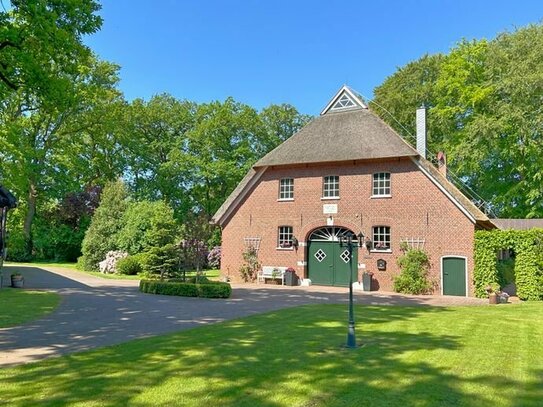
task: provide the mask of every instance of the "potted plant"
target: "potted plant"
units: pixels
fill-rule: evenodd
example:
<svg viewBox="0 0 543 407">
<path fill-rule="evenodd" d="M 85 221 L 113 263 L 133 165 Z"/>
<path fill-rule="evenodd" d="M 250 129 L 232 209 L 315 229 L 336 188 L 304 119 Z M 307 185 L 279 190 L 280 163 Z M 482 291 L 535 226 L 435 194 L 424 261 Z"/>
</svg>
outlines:
<svg viewBox="0 0 543 407">
<path fill-rule="evenodd" d="M 24 277 L 19 273 L 13 273 L 11 276 L 11 284 L 13 288 L 23 288 L 24 284 Z"/>
<path fill-rule="evenodd" d="M 274 268 L 271 274 L 272 284 L 278 284 L 277 279 L 278 279 L 280 274 L 278 269 L 276 268 Z"/>
</svg>

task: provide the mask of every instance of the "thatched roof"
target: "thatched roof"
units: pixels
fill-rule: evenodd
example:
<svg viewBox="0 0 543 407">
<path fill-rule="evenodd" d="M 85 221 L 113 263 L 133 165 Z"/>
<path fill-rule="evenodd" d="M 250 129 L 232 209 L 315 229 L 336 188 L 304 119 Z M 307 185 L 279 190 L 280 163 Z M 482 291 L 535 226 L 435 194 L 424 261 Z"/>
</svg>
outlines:
<svg viewBox="0 0 543 407">
<path fill-rule="evenodd" d="M 483 228 L 488 229 L 493 229 L 494 225 L 486 214 L 485 214 L 452 183 L 441 173 L 436 169 L 432 163 L 421 157 L 414 159 L 416 164 L 427 173 L 430 179 L 441 186 L 443 189 L 474 221 L 476 223 Z"/>
<path fill-rule="evenodd" d="M 500 229 L 507 230 L 507 229 L 520 230 L 527 230 L 535 228 L 543 228 L 543 219 L 492 219 L 492 223 Z"/>
<path fill-rule="evenodd" d="M 348 161 L 381 160 L 404 157 L 409 158 L 443 191 L 468 218 L 482 228 L 495 228 L 487 216 L 483 213 L 433 166 L 430 162 L 420 156 L 417 151 L 406 142 L 397 133 L 375 114 L 371 112 L 358 94 L 344 85 L 327 105 L 320 116 L 314 119 L 297 133 L 259 160 L 214 215 L 211 221 L 222 225 L 238 204 L 258 181 L 267 168 L 271 166 L 344 162 Z M 341 99 L 347 97 L 352 103 L 347 106 L 341 106 Z"/>
<path fill-rule="evenodd" d="M 351 109 L 353 110 L 335 112 L 331 111 L 313 120 L 297 133 L 269 153 L 256 163 L 254 167 L 275 166 L 282 165 L 362 160 L 415 156 L 419 154 L 397 134 L 394 130 L 368 109 L 363 108 Z"/>
</svg>

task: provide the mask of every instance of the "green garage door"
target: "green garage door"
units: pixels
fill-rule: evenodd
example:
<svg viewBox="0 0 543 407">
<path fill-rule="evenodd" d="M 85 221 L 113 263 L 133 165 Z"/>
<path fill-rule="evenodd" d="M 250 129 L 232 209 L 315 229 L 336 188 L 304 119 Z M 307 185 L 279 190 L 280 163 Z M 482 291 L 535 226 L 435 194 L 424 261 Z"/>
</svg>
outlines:
<svg viewBox="0 0 543 407">
<path fill-rule="evenodd" d="M 445 295 L 466 296 L 466 261 L 464 258 L 452 257 L 443 258 L 443 265 L 442 270 L 443 276 L 443 294 Z"/>
<path fill-rule="evenodd" d="M 350 277 L 349 275 L 351 264 L 353 269 L 357 270 L 357 247 L 353 248 L 352 264 L 349 258 L 349 252 L 346 247 L 340 246 L 339 242 L 333 241 L 310 241 L 308 247 L 308 275 L 314 285 L 348 286 Z"/>
</svg>

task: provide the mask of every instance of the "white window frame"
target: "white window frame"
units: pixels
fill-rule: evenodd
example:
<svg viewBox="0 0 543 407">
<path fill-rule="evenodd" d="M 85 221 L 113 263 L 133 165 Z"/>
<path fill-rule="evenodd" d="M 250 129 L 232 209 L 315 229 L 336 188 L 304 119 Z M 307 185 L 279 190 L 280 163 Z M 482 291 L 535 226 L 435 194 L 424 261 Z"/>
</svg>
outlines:
<svg viewBox="0 0 543 407">
<path fill-rule="evenodd" d="M 377 225 L 372 227 L 372 247 L 371 251 L 378 252 L 392 252 L 391 239 L 391 227 L 386 225 Z M 382 244 L 383 241 L 387 241 L 382 239 L 386 236 L 388 236 L 388 247 L 381 248 L 375 246 Z M 380 236 L 382 237 L 376 240 L 376 236 Z M 380 229 L 383 228 L 383 230 Z"/>
<path fill-rule="evenodd" d="M 280 225 L 277 230 L 277 250 L 294 250 L 293 243 L 293 227 L 288 225 Z"/>
<path fill-rule="evenodd" d="M 294 199 L 294 178 L 288 177 L 284 178 L 279 179 L 279 195 L 278 200 L 281 201 L 293 201 Z"/>
<path fill-rule="evenodd" d="M 372 178 L 372 193 L 371 198 L 387 198 L 391 197 L 391 172 L 376 172 L 378 173 L 373 173 Z"/>
<path fill-rule="evenodd" d="M 339 199 L 340 187 L 340 179 L 339 175 L 328 175 L 323 177 L 322 184 L 322 200 L 331 199 Z M 333 189 L 336 193 L 336 195 L 325 195 L 331 192 Z M 335 178 L 333 181 L 330 179 Z"/>
</svg>

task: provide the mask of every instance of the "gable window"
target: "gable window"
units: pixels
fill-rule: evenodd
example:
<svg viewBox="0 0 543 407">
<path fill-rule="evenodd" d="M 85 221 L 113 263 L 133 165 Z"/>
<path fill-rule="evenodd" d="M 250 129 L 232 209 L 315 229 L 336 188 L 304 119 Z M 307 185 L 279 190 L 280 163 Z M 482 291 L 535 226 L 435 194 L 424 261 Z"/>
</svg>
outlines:
<svg viewBox="0 0 543 407">
<path fill-rule="evenodd" d="M 291 226 L 280 226 L 278 229 L 278 248 L 292 248 L 293 246 L 293 227 Z"/>
<path fill-rule="evenodd" d="M 279 200 L 290 200 L 294 199 L 294 179 L 292 178 L 284 178 L 280 180 L 279 187 Z"/>
<path fill-rule="evenodd" d="M 337 100 L 337 101 L 330 110 L 337 110 L 351 107 L 355 107 L 356 105 L 349 96 L 345 93 Z"/>
<path fill-rule="evenodd" d="M 372 197 L 384 196 L 388 196 L 387 197 L 391 195 L 391 186 L 390 173 L 386 172 L 373 173 L 373 180 Z"/>
<path fill-rule="evenodd" d="M 323 193 L 322 197 L 325 198 L 339 198 L 339 176 L 325 176 L 323 179 Z"/>
<path fill-rule="evenodd" d="M 372 230 L 373 232 L 373 250 L 380 251 L 390 251 L 391 247 L 390 242 L 390 227 L 386 226 L 374 226 Z"/>
</svg>

